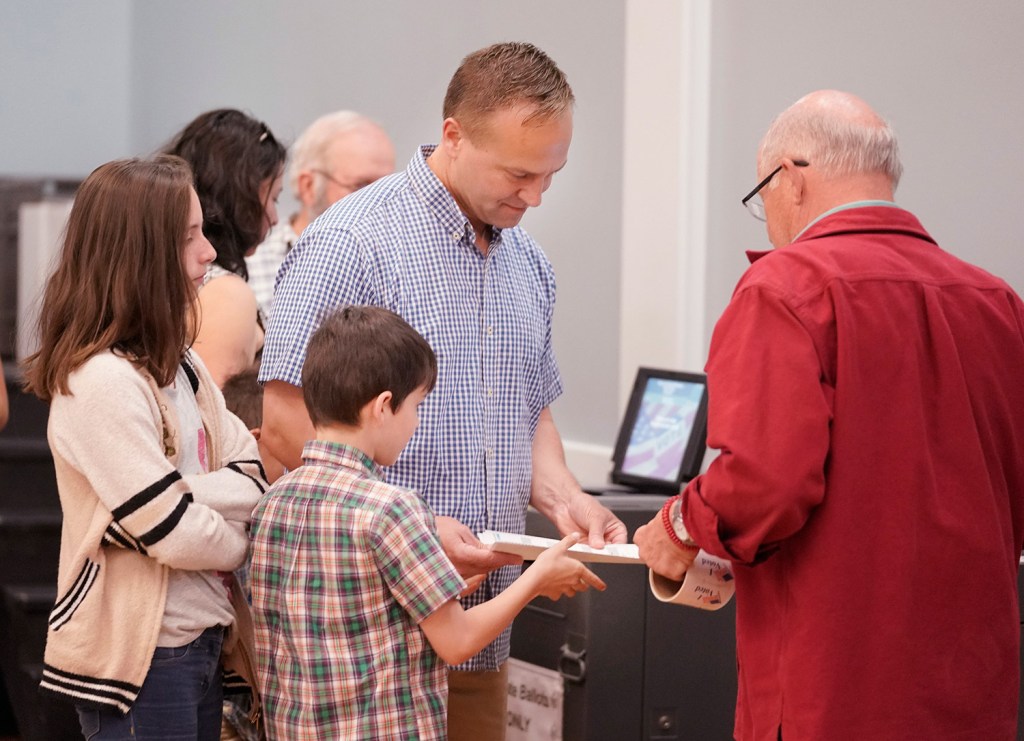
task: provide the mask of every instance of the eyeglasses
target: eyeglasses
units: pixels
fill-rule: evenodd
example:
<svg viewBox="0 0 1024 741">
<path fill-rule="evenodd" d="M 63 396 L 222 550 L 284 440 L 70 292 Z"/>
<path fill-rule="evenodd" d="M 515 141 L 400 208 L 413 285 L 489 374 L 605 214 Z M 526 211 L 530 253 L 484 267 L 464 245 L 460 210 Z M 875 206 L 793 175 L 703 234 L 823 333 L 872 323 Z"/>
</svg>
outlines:
<svg viewBox="0 0 1024 741">
<path fill-rule="evenodd" d="M 749 193 L 742 199 L 741 204 L 745 206 L 752 216 L 761 221 L 765 221 L 766 219 L 763 201 L 758 196 L 757 200 L 753 200 L 759 193 L 773 178 L 777 174 L 783 169 L 783 165 L 779 165 Z M 793 160 L 793 165 L 799 167 L 804 167 L 809 166 L 809 162 L 802 160 Z"/>
<path fill-rule="evenodd" d="M 340 188 L 350 193 L 358 190 L 371 184 L 371 182 L 346 183 L 339 180 L 327 172 L 319 169 L 311 169 L 312 172 L 323 177 Z"/>
</svg>

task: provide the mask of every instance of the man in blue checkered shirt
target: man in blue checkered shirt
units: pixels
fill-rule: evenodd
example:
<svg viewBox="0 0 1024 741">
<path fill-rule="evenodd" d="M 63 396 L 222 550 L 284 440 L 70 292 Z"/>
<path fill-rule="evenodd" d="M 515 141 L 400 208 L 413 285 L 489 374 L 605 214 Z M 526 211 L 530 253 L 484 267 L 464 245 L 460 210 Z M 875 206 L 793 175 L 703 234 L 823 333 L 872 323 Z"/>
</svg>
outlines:
<svg viewBox="0 0 1024 741">
<path fill-rule="evenodd" d="M 523 532 L 528 503 L 546 515 L 562 533 L 586 532 L 591 546 L 627 541 L 625 524 L 581 489 L 565 464 L 562 443 L 548 407 L 563 390 L 551 343 L 555 282 L 552 266 L 539 246 L 517 225 L 528 208 L 538 205 L 554 174 L 566 164 L 572 132 L 573 93 L 563 73 L 545 53 L 527 43 L 501 43 L 467 55 L 450 82 L 444 104 L 440 143 L 420 147 L 405 171 L 384 178 L 338 202 L 304 231 L 282 267 L 263 357 L 261 381 L 265 381 L 263 439 L 272 453 L 289 467 L 298 467 L 303 443 L 314 435 L 301 398 L 300 377 L 307 341 L 327 311 L 348 304 L 378 304 L 400 314 L 427 339 L 438 357 L 437 387 L 422 406 L 419 429 L 387 476 L 389 483 L 418 490 L 437 514 L 437 528 L 446 552 L 463 577 L 488 574 L 478 590 L 463 601 L 468 608 L 509 587 L 520 569 L 518 558 L 492 553 L 474 537 L 482 529 Z M 450 739 L 504 739 L 509 632 L 450 675 L 449 735 Z"/>
</svg>

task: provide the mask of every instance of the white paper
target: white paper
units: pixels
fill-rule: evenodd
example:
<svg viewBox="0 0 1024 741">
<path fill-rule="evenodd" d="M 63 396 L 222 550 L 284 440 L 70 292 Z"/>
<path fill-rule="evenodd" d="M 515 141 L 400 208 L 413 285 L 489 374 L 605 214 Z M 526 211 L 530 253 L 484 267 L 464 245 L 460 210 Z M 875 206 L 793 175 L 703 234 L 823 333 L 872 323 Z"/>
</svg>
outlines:
<svg viewBox="0 0 1024 741">
<path fill-rule="evenodd" d="M 480 533 L 477 537 L 493 550 L 522 556 L 525 560 L 533 560 L 546 549 L 557 544 L 559 540 L 527 535 L 486 530 Z M 595 549 L 583 544 L 578 544 L 571 547 L 568 552 L 568 556 L 584 562 L 642 564 L 638 552 L 638 546 L 631 544 L 608 544 L 602 549 Z"/>
</svg>

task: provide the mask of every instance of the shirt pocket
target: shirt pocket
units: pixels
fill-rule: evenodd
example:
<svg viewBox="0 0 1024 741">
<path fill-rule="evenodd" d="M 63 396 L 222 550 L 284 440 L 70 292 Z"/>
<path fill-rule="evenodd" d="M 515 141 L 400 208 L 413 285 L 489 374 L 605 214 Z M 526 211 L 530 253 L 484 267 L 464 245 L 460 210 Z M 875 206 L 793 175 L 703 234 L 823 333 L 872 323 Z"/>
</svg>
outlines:
<svg viewBox="0 0 1024 741">
<path fill-rule="evenodd" d="M 97 581 L 100 570 L 100 565 L 86 558 L 83 566 L 67 591 L 58 597 L 50 614 L 48 622 L 51 630 L 58 631 L 67 623 L 82 604 Z"/>
</svg>

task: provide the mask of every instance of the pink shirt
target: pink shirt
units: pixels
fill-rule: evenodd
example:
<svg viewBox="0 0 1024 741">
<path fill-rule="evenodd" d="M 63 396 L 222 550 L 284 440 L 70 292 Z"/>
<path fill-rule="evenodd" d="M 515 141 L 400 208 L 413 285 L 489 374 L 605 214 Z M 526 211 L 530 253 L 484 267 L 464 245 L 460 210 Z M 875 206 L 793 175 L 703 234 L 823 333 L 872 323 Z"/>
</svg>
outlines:
<svg viewBox="0 0 1024 741">
<path fill-rule="evenodd" d="M 709 445 L 722 453 L 684 492 L 682 510 L 688 532 L 708 551 L 736 562 L 739 689 L 735 732 L 738 739 L 786 739 L 1013 739 L 1016 731 L 1020 622 L 1015 581 L 1024 532 L 1024 307 L 1006 283 L 940 250 L 912 215 L 898 208 L 872 206 L 841 211 L 820 220 L 784 249 L 755 256 L 714 332 L 709 359 Z"/>
</svg>

